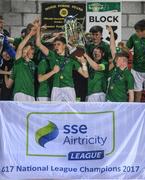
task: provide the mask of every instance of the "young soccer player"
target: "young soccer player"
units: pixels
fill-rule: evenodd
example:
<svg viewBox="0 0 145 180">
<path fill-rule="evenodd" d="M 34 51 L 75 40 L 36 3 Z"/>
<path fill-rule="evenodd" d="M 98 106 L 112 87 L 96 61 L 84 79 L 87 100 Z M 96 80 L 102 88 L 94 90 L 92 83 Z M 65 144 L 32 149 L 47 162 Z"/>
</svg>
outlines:
<svg viewBox="0 0 145 180">
<path fill-rule="evenodd" d="M 89 64 L 89 70 L 88 87 L 88 95 L 86 100 L 89 102 L 105 102 L 105 98 L 106 98 L 105 94 L 107 85 L 107 78 L 108 66 L 108 62 L 104 59 L 104 50 L 100 47 L 95 47 L 93 51 L 93 59 L 91 59 L 85 52 L 84 56 Z"/>
<path fill-rule="evenodd" d="M 34 28 L 32 28 L 30 32 L 19 45 L 16 54 L 16 60 L 14 65 L 12 69 L 12 73 L 9 79 L 7 75 L 5 75 L 5 81 L 7 88 L 11 88 L 14 83 L 14 100 L 17 101 L 33 101 L 35 100 L 34 95 L 34 75 L 35 67 L 34 63 L 31 59 L 33 58 L 34 53 L 34 49 L 32 45 L 31 44 L 27 44 L 30 38 L 32 38 L 36 33 L 36 29 Z"/>
<path fill-rule="evenodd" d="M 104 59 L 106 59 L 108 61 L 112 58 L 111 55 L 110 47 L 108 43 L 104 42 L 103 39 L 102 32 L 103 34 L 103 28 L 100 26 L 92 26 L 90 30 L 92 42 L 91 43 L 86 45 L 86 51 L 89 56 L 93 58 L 92 56 L 94 48 L 99 46 L 100 47 L 104 49 Z"/>
<path fill-rule="evenodd" d="M 73 80 L 72 75 L 73 70 L 77 70 L 81 75 L 87 78 L 88 77 L 88 73 L 86 63 L 83 63 L 82 61 L 82 68 L 79 62 L 72 58 L 68 55 L 64 54 L 66 53 L 66 41 L 64 37 L 59 37 L 54 40 L 55 51 L 51 51 L 41 43 L 40 38 L 40 24 L 38 23 L 37 37 L 36 44 L 39 48 L 48 58 L 50 62 L 51 68 L 55 67 L 54 66 L 54 65 L 58 65 L 60 69 L 60 71 L 53 76 L 53 87 L 51 96 L 51 100 L 54 101 L 72 101 L 72 102 L 76 101 L 76 97 L 75 93 Z"/>
<path fill-rule="evenodd" d="M 37 100 L 40 101 L 49 101 L 50 99 L 50 90 L 49 81 L 48 81 L 50 77 L 51 77 L 55 74 L 59 72 L 60 69 L 59 66 L 55 65 L 51 71 L 50 70 L 49 66 L 48 61 L 47 59 L 42 59 L 39 64 L 38 67 L 38 79 L 39 85 L 38 92 L 38 96 Z"/>
<path fill-rule="evenodd" d="M 143 19 L 136 23 L 134 27 L 136 31 L 136 33 L 131 36 L 127 42 L 127 46 L 130 50 L 131 49 L 133 48 L 134 52 L 133 59 L 133 67 L 131 71 L 134 77 L 135 81 L 134 87 L 135 95 L 135 102 L 139 102 L 141 101 L 141 97 L 143 88 L 143 84 L 145 80 L 145 19 Z"/>
<path fill-rule="evenodd" d="M 107 101 L 116 102 L 133 102 L 134 100 L 134 79 L 131 73 L 128 69 L 128 54 L 124 52 L 123 52 L 116 54 L 116 68 L 115 66 L 111 74 L 110 79 L 108 86 L 107 95 Z"/>
<path fill-rule="evenodd" d="M 113 58 L 113 62 L 110 65 L 109 69 L 110 71 L 108 75 L 108 80 L 107 97 L 107 101 L 118 102 L 128 102 L 126 101 L 133 102 L 134 100 L 134 79 L 129 69 L 128 68 L 128 64 L 129 54 L 125 49 L 125 52 L 123 48 L 120 49 L 120 52 L 117 51 L 115 41 L 114 34 L 112 29 L 111 26 L 107 26 L 107 29 L 110 35 L 110 45 L 111 53 Z"/>
</svg>

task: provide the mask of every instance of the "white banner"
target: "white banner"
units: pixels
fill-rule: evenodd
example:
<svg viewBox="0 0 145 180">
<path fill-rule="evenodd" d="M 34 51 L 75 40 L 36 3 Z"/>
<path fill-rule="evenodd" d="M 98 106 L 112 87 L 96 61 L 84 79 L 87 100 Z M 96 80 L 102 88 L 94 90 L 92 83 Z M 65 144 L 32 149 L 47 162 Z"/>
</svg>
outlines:
<svg viewBox="0 0 145 180">
<path fill-rule="evenodd" d="M 20 179 L 43 179 L 41 178 L 54 179 L 108 179 L 112 178 L 119 179 L 145 179 L 145 141 L 145 104 L 129 103 L 59 103 L 41 104 L 9 102 L 0 102 L 0 180 L 7 179 L 15 180 Z"/>
<path fill-rule="evenodd" d="M 109 43 L 110 39 L 110 36 L 106 28 L 107 25 L 112 26 L 114 33 L 115 38 L 117 43 L 121 41 L 121 2 L 119 1 L 105 1 L 107 0 L 101 1 L 91 1 L 91 2 L 88 0 L 87 3 L 86 23 L 86 30 L 88 33 L 92 26 L 101 26 L 103 29 L 103 40 Z"/>
</svg>

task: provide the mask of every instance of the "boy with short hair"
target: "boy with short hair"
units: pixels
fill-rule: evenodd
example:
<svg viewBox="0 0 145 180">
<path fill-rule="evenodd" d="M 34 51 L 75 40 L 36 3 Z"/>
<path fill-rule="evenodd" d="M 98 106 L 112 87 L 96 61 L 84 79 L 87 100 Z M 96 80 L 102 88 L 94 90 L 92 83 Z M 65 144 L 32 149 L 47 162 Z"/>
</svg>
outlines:
<svg viewBox="0 0 145 180">
<path fill-rule="evenodd" d="M 134 100 L 134 79 L 131 73 L 128 69 L 128 54 L 124 52 L 122 52 L 117 54 L 116 55 L 116 67 L 113 69 L 108 86 L 107 95 L 107 101 L 116 102 L 133 102 Z M 129 94 L 129 98 L 128 100 L 128 96 Z"/>
<path fill-rule="evenodd" d="M 60 71 L 54 75 L 53 80 L 53 87 L 51 96 L 51 100 L 54 101 L 69 101 L 73 102 L 76 101 L 76 97 L 72 75 L 73 70 L 77 70 L 81 75 L 87 78 L 88 77 L 88 73 L 86 63 L 82 64 L 82 68 L 81 65 L 77 61 L 69 56 L 66 55 L 66 41 L 64 37 L 57 37 L 54 41 L 55 51 L 52 51 L 42 44 L 40 40 L 40 22 L 38 22 L 38 26 L 37 35 L 36 44 L 41 51 L 48 57 L 51 67 L 52 68 L 56 65 L 58 65 L 60 69 Z"/>
<path fill-rule="evenodd" d="M 34 94 L 34 75 L 35 67 L 34 63 L 31 59 L 33 58 L 34 53 L 34 49 L 32 45 L 28 43 L 29 39 L 35 35 L 36 33 L 36 29 L 34 28 L 32 28 L 30 32 L 19 45 L 16 54 L 16 60 L 14 65 L 12 69 L 12 73 L 9 79 L 7 75 L 5 75 L 5 81 L 7 88 L 11 88 L 14 83 L 14 100 L 17 101 L 35 101 Z"/>
<path fill-rule="evenodd" d="M 103 32 L 103 28 L 100 26 L 92 26 L 90 30 L 92 42 L 91 43 L 86 45 L 86 51 L 89 56 L 92 57 L 93 49 L 96 47 L 100 47 L 104 49 L 104 60 L 105 58 L 108 62 L 112 57 L 111 56 L 110 48 L 109 44 L 103 41 L 103 35 L 102 37 Z"/>
<path fill-rule="evenodd" d="M 84 56 L 86 59 L 89 65 L 89 70 L 88 87 L 88 95 L 86 99 L 89 102 L 105 102 L 106 96 L 107 79 L 108 67 L 108 63 L 104 58 L 104 50 L 100 47 L 95 47 L 93 51 L 93 59 L 92 59 L 86 54 L 84 54 Z"/>
<path fill-rule="evenodd" d="M 127 47 L 130 49 L 134 48 L 133 63 L 133 67 L 131 71 L 134 77 L 135 81 L 134 89 L 135 93 L 135 102 L 139 102 L 141 101 L 141 97 L 143 88 L 143 84 L 145 80 L 145 19 L 141 20 L 135 24 L 134 28 L 136 31 L 136 33 L 131 36 L 127 42 Z"/>
</svg>

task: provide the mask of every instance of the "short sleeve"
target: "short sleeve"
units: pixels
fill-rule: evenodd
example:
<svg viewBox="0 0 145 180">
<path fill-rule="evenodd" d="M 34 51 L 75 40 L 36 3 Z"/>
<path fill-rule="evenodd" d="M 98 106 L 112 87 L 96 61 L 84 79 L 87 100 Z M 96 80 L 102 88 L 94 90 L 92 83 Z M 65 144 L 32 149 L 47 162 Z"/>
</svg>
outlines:
<svg viewBox="0 0 145 180">
<path fill-rule="evenodd" d="M 45 74 L 46 72 L 47 65 L 46 64 L 46 60 L 41 60 L 38 66 L 38 74 Z"/>
<path fill-rule="evenodd" d="M 16 66 L 14 65 L 11 71 L 10 79 L 15 80 L 16 74 Z"/>
<path fill-rule="evenodd" d="M 49 52 L 47 56 L 47 57 L 49 61 L 50 67 L 53 68 L 56 63 L 56 60 L 57 56 L 55 52 L 50 50 L 49 51 Z"/>
<path fill-rule="evenodd" d="M 72 58 L 74 70 L 77 70 L 78 71 L 81 66 L 80 64 L 77 60 L 73 59 Z"/>
<path fill-rule="evenodd" d="M 131 73 L 131 72 L 127 74 L 127 86 L 128 90 L 133 90 L 134 88 L 134 79 L 132 74 Z"/>
<path fill-rule="evenodd" d="M 127 42 L 126 45 L 129 49 L 132 49 L 133 47 L 133 36 L 131 36 Z"/>
</svg>

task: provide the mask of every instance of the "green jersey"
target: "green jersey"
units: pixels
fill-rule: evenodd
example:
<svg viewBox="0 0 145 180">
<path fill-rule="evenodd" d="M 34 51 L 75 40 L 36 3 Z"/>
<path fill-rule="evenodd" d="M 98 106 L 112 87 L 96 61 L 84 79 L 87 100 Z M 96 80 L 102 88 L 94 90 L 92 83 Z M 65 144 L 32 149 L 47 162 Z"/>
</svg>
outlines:
<svg viewBox="0 0 145 180">
<path fill-rule="evenodd" d="M 128 100 L 128 90 L 133 90 L 134 88 L 134 79 L 131 73 L 128 69 L 129 68 L 127 68 L 123 70 L 119 69 L 121 68 L 116 67 L 112 72 L 111 78 L 108 86 L 107 99 L 108 100 L 114 102 L 127 102 Z"/>
<path fill-rule="evenodd" d="M 23 38 L 21 37 L 16 37 L 18 38 L 14 38 L 14 40 L 13 44 L 15 47 L 17 49 L 19 45 L 23 40 Z"/>
<path fill-rule="evenodd" d="M 134 48 L 133 63 L 133 69 L 139 72 L 145 72 L 145 38 L 140 38 L 135 34 L 133 34 L 129 39 L 127 42 L 127 47 L 130 49 Z"/>
<path fill-rule="evenodd" d="M 44 81 L 39 83 L 38 93 L 38 97 L 49 97 L 50 95 L 50 90 L 48 82 L 48 80 L 46 80 Z M 41 60 L 38 66 L 38 76 L 39 74 L 43 75 L 49 72 L 50 70 L 49 63 L 48 65 L 48 60 L 44 59 L 42 60 Z"/>
<path fill-rule="evenodd" d="M 103 41 L 101 41 L 101 43 L 97 45 L 93 44 L 95 43 L 91 43 L 87 45 L 86 46 L 86 51 L 89 56 L 92 57 L 93 54 L 92 54 L 95 47 L 101 47 L 104 51 L 104 59 L 108 60 L 107 61 L 112 57 L 111 54 L 110 48 L 109 44 Z"/>
<path fill-rule="evenodd" d="M 106 92 L 107 82 L 108 63 L 107 61 L 102 59 L 98 64 L 104 65 L 105 69 L 101 71 L 96 71 L 92 68 L 90 66 L 89 71 L 88 87 L 88 95 L 90 95 L 96 93 L 102 92 Z"/>
<path fill-rule="evenodd" d="M 14 82 L 14 94 L 20 92 L 25 93 L 23 94 L 29 95 L 34 97 L 34 75 L 35 67 L 34 62 L 30 60 L 29 62 L 25 61 L 23 58 L 19 58 L 21 59 L 16 60 L 14 65 L 12 69 L 12 73 L 10 77 Z"/>
<path fill-rule="evenodd" d="M 72 58 L 59 55 L 52 51 L 49 51 L 48 58 L 49 59 L 51 68 L 55 67 L 54 66 L 54 65 L 58 65 L 60 67 L 60 71 L 53 76 L 53 87 L 74 87 L 73 78 L 72 76 L 73 70 L 77 70 L 81 67 L 79 62 L 76 60 Z"/>
</svg>

